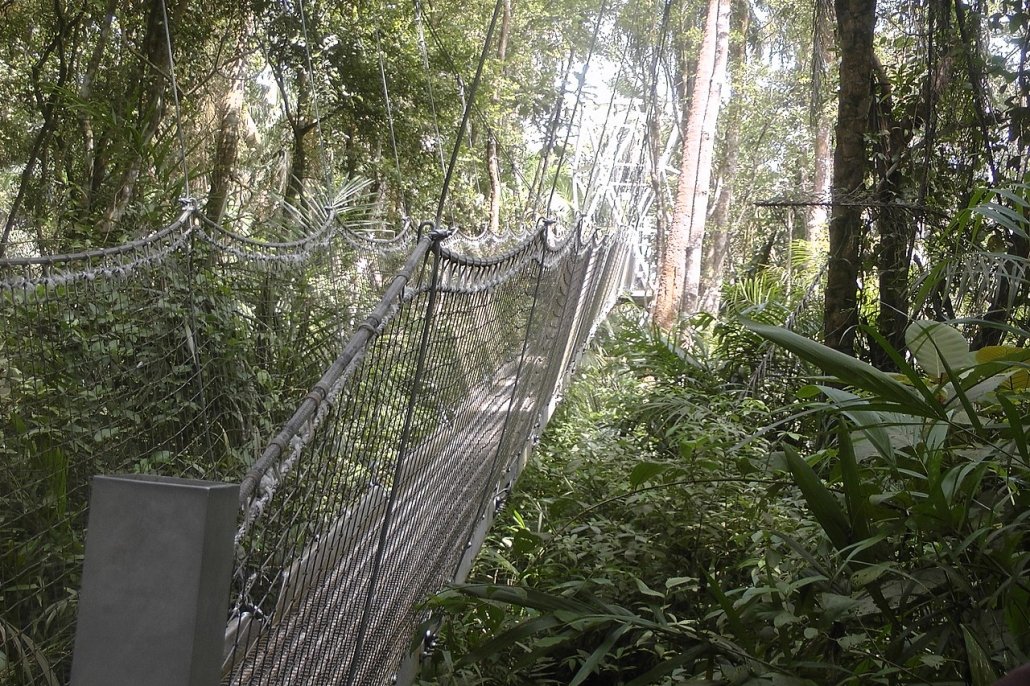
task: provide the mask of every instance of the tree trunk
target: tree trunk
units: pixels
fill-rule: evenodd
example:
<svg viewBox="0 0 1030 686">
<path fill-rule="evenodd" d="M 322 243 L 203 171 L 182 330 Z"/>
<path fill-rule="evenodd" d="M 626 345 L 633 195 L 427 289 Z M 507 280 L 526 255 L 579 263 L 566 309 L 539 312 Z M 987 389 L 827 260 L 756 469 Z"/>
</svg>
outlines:
<svg viewBox="0 0 1030 686">
<path fill-rule="evenodd" d="M 725 80 L 729 35 L 730 0 L 710 0 L 691 100 L 681 162 L 681 171 L 672 221 L 664 255 L 658 268 L 658 285 L 653 315 L 658 325 L 672 327 L 680 314 L 697 310 L 700 284 L 702 248 L 711 177 L 717 119 L 721 103 L 722 84 Z"/>
<path fill-rule="evenodd" d="M 22 171 L 16 196 L 5 217 L 0 235 L 0 259 L 4 256 L 22 204 L 26 202 L 37 164 L 45 170 L 48 147 L 57 126 L 57 115 L 60 109 L 60 96 L 70 76 L 68 65 L 71 57 L 65 54 L 66 43 L 78 21 L 65 22 L 63 12 L 58 12 L 59 20 L 53 37 L 41 53 L 31 68 L 33 89 L 43 122 L 33 142 L 28 161 Z M 44 94 L 44 67 L 52 55 L 58 55 L 57 80 L 49 94 Z M 39 245 L 41 254 L 43 249 L 43 242 L 40 238 Z"/>
<path fill-rule="evenodd" d="M 876 181 L 874 199 L 877 204 L 875 223 L 879 239 L 876 255 L 879 307 L 877 315 L 877 330 L 894 350 L 903 350 L 905 346 L 904 334 L 908 323 L 909 300 L 908 296 L 911 246 L 915 236 L 915 218 L 896 205 L 907 183 L 913 183 L 916 176 L 905 173 L 911 169 L 912 159 L 911 141 L 916 128 L 921 124 L 914 113 L 898 115 L 895 110 L 891 86 L 882 68 L 874 59 L 877 75 L 875 96 L 873 100 L 872 113 L 877 129 L 875 139 L 879 148 L 873 164 Z M 878 345 L 872 345 L 870 351 L 871 362 L 880 369 L 895 371 L 896 367 L 887 350 Z"/>
<path fill-rule="evenodd" d="M 88 102 L 92 96 L 93 86 L 102 61 L 110 35 L 115 12 L 117 8 L 118 0 L 107 0 L 97 40 L 80 83 L 78 95 L 80 102 Z M 88 217 L 93 207 L 95 186 L 94 179 L 98 177 L 97 152 L 92 116 L 87 108 L 83 108 L 80 121 L 83 136 L 85 179 L 89 182 L 84 185 L 84 192 L 80 201 L 83 215 Z"/>
<path fill-rule="evenodd" d="M 307 174 L 307 157 L 305 147 L 305 136 L 311 129 L 311 125 L 298 125 L 293 127 L 293 139 L 292 152 L 287 179 L 287 184 L 284 196 L 285 205 L 298 209 L 304 206 L 304 185 Z"/>
<path fill-rule="evenodd" d="M 715 203 L 710 219 L 711 230 L 707 232 L 703 245 L 702 276 L 699 293 L 699 309 L 717 316 L 721 302 L 721 291 L 724 279 L 730 240 L 730 212 L 734 197 L 739 160 L 741 108 L 737 105 L 732 107 L 726 128 L 722 159 L 719 170 Z M 746 63 L 746 36 L 749 29 L 750 9 L 747 4 L 737 3 L 735 22 L 736 28 L 729 49 L 730 68 L 742 69 Z"/>
<path fill-rule="evenodd" d="M 819 113 L 814 129 L 814 177 L 813 181 L 814 203 L 809 207 L 806 219 L 808 231 L 808 240 L 818 243 L 824 239 L 827 228 L 829 213 L 827 203 L 831 200 L 833 154 L 830 117 L 823 113 Z"/>
<path fill-rule="evenodd" d="M 829 215 L 828 206 L 831 196 L 833 150 L 831 146 L 831 116 L 825 110 L 823 74 L 825 68 L 833 58 L 833 39 L 830 9 L 826 0 L 816 0 L 815 32 L 813 50 L 813 72 L 811 102 L 811 124 L 814 146 L 813 204 L 809 206 L 806 217 L 808 240 L 818 244 L 824 240 Z"/>
<path fill-rule="evenodd" d="M 502 191 L 497 139 L 493 128 L 488 128 L 486 149 L 489 185 L 489 224 L 488 231 L 495 235 L 500 235 L 500 227 L 501 195 Z M 495 109 L 500 102 L 500 80 L 503 76 L 511 24 L 511 0 L 503 0 L 502 7 L 502 16 L 497 51 L 497 59 L 500 66 L 499 80 L 491 97 L 491 102 Z"/>
<path fill-rule="evenodd" d="M 868 162 L 864 137 L 868 127 L 873 63 L 873 34 L 876 4 L 875 0 L 835 0 L 839 39 L 840 69 L 840 82 L 833 175 L 833 204 L 829 229 L 829 257 L 824 312 L 824 339 L 827 346 L 850 355 L 854 355 L 854 342 L 858 318 L 857 306 L 860 240 L 863 234 L 863 211 L 856 202 L 862 189 Z"/>
<path fill-rule="evenodd" d="M 218 118 L 219 124 L 216 136 L 216 147 L 212 167 L 208 196 L 204 211 L 208 219 L 217 224 L 221 222 L 229 194 L 229 185 L 236 162 L 238 151 L 239 133 L 244 97 L 244 60 L 240 60 L 231 78 L 226 92 L 218 109 Z"/>
<path fill-rule="evenodd" d="M 161 2 L 153 0 L 150 7 L 141 63 L 145 84 L 139 100 L 138 119 L 139 140 L 136 145 L 138 150 L 147 150 L 158 131 L 166 110 L 166 91 L 170 86 L 168 76 L 171 72 L 171 65 L 165 30 L 164 7 Z M 134 195 L 137 181 L 142 171 L 144 161 L 142 153 L 136 152 L 128 168 L 121 175 L 111 204 L 100 223 L 105 236 L 109 235 L 126 211 Z M 180 2 L 168 10 L 169 23 L 178 13 Z M 169 26 L 169 35 L 174 35 Z"/>
<path fill-rule="evenodd" d="M 310 87 L 308 75 L 304 68 L 297 68 L 296 73 L 297 103 L 292 118 L 288 117 L 290 121 L 293 137 L 292 153 L 284 196 L 285 205 L 300 208 L 304 203 L 304 186 L 307 173 L 308 162 L 305 145 L 305 136 L 316 124 L 307 123 L 307 114 L 310 107 Z"/>
<path fill-rule="evenodd" d="M 666 183 L 662 173 L 662 165 L 660 143 L 662 139 L 658 118 L 657 107 L 647 107 L 646 112 L 646 120 L 647 131 L 646 142 L 650 167 L 650 180 L 651 190 L 654 196 L 654 211 L 655 233 L 653 246 L 654 254 L 659 255 L 659 262 L 665 253 L 666 236 L 668 221 L 668 209 L 666 201 Z"/>
</svg>

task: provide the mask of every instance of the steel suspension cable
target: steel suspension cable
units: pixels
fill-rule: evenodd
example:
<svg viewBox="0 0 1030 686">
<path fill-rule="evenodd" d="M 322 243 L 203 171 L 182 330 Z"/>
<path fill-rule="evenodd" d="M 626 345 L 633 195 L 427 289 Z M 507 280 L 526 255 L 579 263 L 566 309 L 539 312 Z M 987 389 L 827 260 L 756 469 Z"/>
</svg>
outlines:
<svg viewBox="0 0 1030 686">
<path fill-rule="evenodd" d="M 559 176 L 567 154 L 569 137 L 571 137 L 572 128 L 581 102 L 587 73 L 595 50 L 601 23 L 608 5 L 608 0 L 602 0 L 601 6 L 595 24 L 587 57 L 580 76 L 576 94 L 576 99 L 569 119 L 565 137 L 554 176 L 545 212 L 549 215 Z"/>
<path fill-rule="evenodd" d="M 459 95 L 462 99 L 463 107 L 467 101 L 464 95 L 464 82 L 453 58 L 431 23 L 428 24 L 429 32 L 440 54 L 446 62 L 450 73 L 459 85 Z M 498 145 L 498 152 L 509 164 L 521 183 L 525 186 L 526 178 L 519 168 L 515 160 L 504 145 Z M 490 123 L 480 108 L 472 101 L 471 106 L 473 116 L 486 127 L 490 127 Z M 441 152 L 441 166 L 445 167 L 442 158 L 442 148 Z M 532 193 L 532 187 L 529 187 L 528 193 Z M 437 130 L 438 139 L 439 141 L 439 131 Z"/>
<path fill-rule="evenodd" d="M 424 70 L 426 74 L 427 87 L 432 115 L 435 138 L 435 144 L 442 174 L 446 172 L 446 163 L 444 156 L 442 138 L 440 131 L 431 71 L 423 23 L 423 13 L 420 0 L 414 0 L 415 13 L 414 17 L 418 44 Z"/>
<path fill-rule="evenodd" d="M 313 65 L 310 48 L 310 41 L 308 32 L 304 0 L 298 0 L 306 63 L 309 81 L 312 89 L 312 104 L 315 117 L 315 125 L 319 142 L 319 149 L 326 185 L 326 190 L 330 190 L 332 181 L 327 148 L 321 124 L 321 118 L 319 104 L 318 89 L 315 84 Z"/>
<path fill-rule="evenodd" d="M 182 124 L 181 108 L 176 77 L 176 72 L 168 14 L 165 0 L 161 0 L 162 21 L 165 35 L 169 70 L 168 76 L 170 80 L 176 119 L 176 126 L 178 142 L 180 147 L 180 159 L 183 175 L 183 184 L 184 194 L 182 199 L 183 205 L 192 206 L 189 172 L 185 136 Z"/>
<path fill-rule="evenodd" d="M 380 31 L 376 29 L 376 38 L 378 63 L 381 79 L 389 129 L 392 150 L 400 187 L 402 208 L 406 217 L 410 217 L 411 213 L 406 192 L 402 184 L 403 177 L 400 163 L 392 108 L 385 71 Z"/>
<path fill-rule="evenodd" d="M 619 70 L 614 81 L 605 117 L 591 163 L 586 189 L 583 196 L 585 205 L 589 208 L 593 183 L 596 178 L 595 171 L 597 167 L 604 140 L 612 114 L 619 85 L 626 67 L 629 47 L 629 41 L 627 41 L 622 52 Z M 613 161 L 612 168 L 615 168 L 616 161 Z"/>
<path fill-rule="evenodd" d="M 455 140 L 454 146 L 446 173 L 435 217 L 436 226 L 440 224 L 451 181 L 472 107 L 481 79 L 483 69 L 486 61 L 495 27 L 503 4 L 503 0 L 497 0 L 494 9 L 473 82 L 469 90 L 468 98 Z"/>
<path fill-rule="evenodd" d="M 575 48 L 571 47 L 562 79 L 562 88 L 555 103 L 554 111 L 548 131 L 547 138 L 543 147 L 541 160 L 537 166 L 527 199 L 527 205 L 524 209 L 524 214 L 537 207 L 543 185 L 543 180 L 550 153 L 553 147 L 561 117 L 561 113 L 566 93 L 565 85 L 568 80 L 575 55 Z"/>
</svg>

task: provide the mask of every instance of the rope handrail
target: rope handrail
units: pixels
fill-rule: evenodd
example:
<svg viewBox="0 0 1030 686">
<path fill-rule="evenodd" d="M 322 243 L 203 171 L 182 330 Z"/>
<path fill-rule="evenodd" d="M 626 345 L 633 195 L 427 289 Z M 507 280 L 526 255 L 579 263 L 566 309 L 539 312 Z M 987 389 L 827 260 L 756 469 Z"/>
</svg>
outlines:
<svg viewBox="0 0 1030 686">
<path fill-rule="evenodd" d="M 231 685 L 318 683 L 313 673 L 345 675 L 343 684 L 381 683 L 407 643 L 421 597 L 450 580 L 465 550 L 469 527 L 492 512 L 488 507 L 523 446 L 532 445 L 578 356 L 620 291 L 628 234 L 587 227 L 582 217 L 558 242 L 550 244 L 551 222 L 540 222 L 536 231 L 517 246 L 489 258 L 470 257 L 445 247 L 446 231 L 435 229 L 421 238 L 385 294 L 264 450 L 243 480 L 240 497 L 243 518 L 236 537 L 235 613 L 227 631 L 226 677 Z M 329 654 L 300 636 L 335 636 L 341 647 Z M 384 615 L 380 594 L 393 598 Z"/>
<path fill-rule="evenodd" d="M 152 245 L 171 235 L 181 229 L 185 228 L 184 234 L 191 230 L 189 223 L 190 218 L 197 212 L 190 208 L 183 211 L 174 221 L 148 236 L 116 246 L 62 254 L 31 257 L 9 258 L 0 258 L 0 268 L 23 266 L 50 266 L 62 263 L 107 258 L 123 255 Z"/>
</svg>

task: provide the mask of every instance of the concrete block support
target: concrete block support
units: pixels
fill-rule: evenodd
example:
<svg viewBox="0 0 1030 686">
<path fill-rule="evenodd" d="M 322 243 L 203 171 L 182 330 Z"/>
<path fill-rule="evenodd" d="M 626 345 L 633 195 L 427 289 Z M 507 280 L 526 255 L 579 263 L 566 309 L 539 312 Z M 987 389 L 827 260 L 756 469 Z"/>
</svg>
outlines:
<svg viewBox="0 0 1030 686">
<path fill-rule="evenodd" d="M 238 485 L 164 477 L 130 475 L 94 477 L 71 677 L 71 686 L 214 686 L 219 683 L 233 556 L 233 538 L 238 511 Z"/>
</svg>

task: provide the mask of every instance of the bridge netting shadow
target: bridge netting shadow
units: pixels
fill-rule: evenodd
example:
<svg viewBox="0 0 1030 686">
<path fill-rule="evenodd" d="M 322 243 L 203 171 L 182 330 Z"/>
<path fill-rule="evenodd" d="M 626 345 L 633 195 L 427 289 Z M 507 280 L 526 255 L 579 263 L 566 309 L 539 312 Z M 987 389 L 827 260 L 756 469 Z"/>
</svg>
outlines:
<svg viewBox="0 0 1030 686">
<path fill-rule="evenodd" d="M 0 510 L 0 646 L 4 684 L 63 684 L 67 679 L 90 476 L 100 473 L 133 472 L 243 482 L 225 650 L 224 684 L 389 683 L 424 618 L 419 603 L 462 573 L 474 533 L 502 500 L 575 359 L 618 292 L 627 253 L 627 236 L 578 225 L 557 230 L 543 223 L 494 257 L 488 245 L 427 226 L 407 226 L 388 239 L 343 204 L 325 209 L 303 235 L 285 240 L 236 235 L 205 223 L 199 212 L 188 208 L 174 223 L 129 246 L 44 258 L 30 246 L 0 263 L 0 490 L 5 504 Z"/>
</svg>

